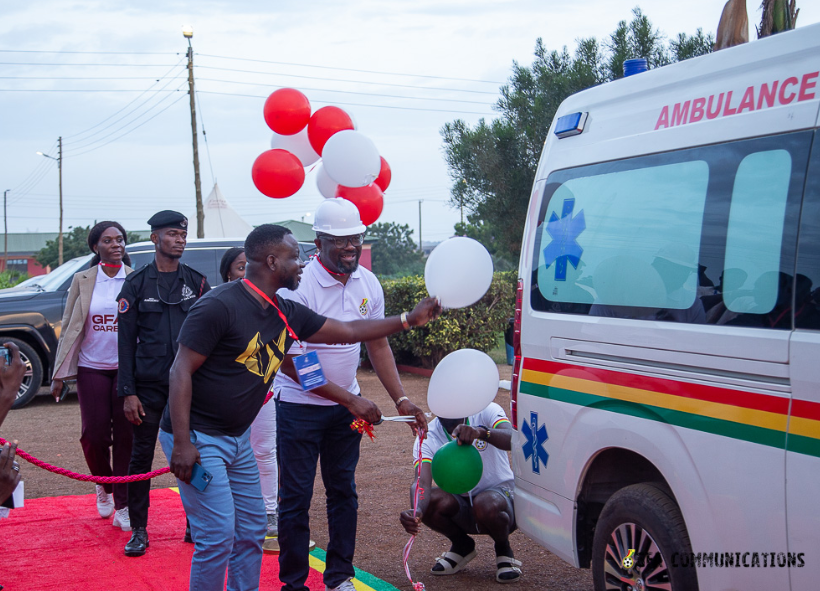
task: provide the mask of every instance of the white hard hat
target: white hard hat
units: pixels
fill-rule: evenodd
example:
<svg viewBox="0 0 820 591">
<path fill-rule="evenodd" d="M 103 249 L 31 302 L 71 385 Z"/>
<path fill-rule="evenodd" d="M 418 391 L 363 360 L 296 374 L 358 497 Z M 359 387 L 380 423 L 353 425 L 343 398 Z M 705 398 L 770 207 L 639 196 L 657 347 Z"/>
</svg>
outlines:
<svg viewBox="0 0 820 591">
<path fill-rule="evenodd" d="M 317 232 L 334 236 L 348 236 L 365 233 L 366 226 L 362 223 L 358 208 L 351 202 L 345 199 L 336 197 L 324 200 L 315 211 L 313 230 Z"/>
</svg>

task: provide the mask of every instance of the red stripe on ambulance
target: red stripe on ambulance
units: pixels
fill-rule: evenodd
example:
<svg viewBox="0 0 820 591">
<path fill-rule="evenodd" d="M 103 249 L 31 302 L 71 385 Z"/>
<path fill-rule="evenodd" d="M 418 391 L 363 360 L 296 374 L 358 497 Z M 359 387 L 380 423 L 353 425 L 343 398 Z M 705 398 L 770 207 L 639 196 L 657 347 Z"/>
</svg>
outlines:
<svg viewBox="0 0 820 591">
<path fill-rule="evenodd" d="M 793 76 L 781 81 L 777 80 L 771 83 L 763 83 L 758 86 L 749 86 L 742 95 L 729 91 L 707 97 L 702 97 L 669 106 L 664 106 L 656 123 L 655 130 L 693 123 L 752 111 L 814 99 L 816 95 L 815 89 L 820 71 L 805 74 L 799 79 Z"/>
</svg>

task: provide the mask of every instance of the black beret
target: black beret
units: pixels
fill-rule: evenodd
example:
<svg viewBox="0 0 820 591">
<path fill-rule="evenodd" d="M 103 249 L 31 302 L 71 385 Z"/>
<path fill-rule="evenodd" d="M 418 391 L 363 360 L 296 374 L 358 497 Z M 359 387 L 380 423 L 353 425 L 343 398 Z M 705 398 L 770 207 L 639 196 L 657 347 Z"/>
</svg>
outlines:
<svg viewBox="0 0 820 591">
<path fill-rule="evenodd" d="M 153 215 L 147 222 L 150 226 L 151 230 L 155 230 L 165 228 L 177 228 L 188 231 L 188 220 L 184 215 L 178 212 L 170 210 L 163 210 Z"/>
</svg>

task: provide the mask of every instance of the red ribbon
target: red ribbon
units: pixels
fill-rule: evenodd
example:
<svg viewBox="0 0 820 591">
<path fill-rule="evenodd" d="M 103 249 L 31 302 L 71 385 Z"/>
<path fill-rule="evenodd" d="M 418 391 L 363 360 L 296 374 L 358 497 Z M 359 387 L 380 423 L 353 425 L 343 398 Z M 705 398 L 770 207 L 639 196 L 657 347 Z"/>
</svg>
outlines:
<svg viewBox="0 0 820 591">
<path fill-rule="evenodd" d="M 414 488 L 413 509 L 413 516 L 415 517 L 417 513 L 419 500 L 423 497 L 423 490 L 420 485 L 420 480 L 423 456 L 422 453 L 422 444 L 425 434 L 423 429 L 418 430 L 419 443 L 418 458 L 417 456 L 418 465 L 417 480 Z M 409 556 L 416 536 L 412 535 L 405 547 L 403 553 L 403 564 L 407 577 L 411 584 L 414 591 L 425 591 L 425 585 L 420 581 L 414 582 L 411 575 L 409 565 Z"/>
<path fill-rule="evenodd" d="M 356 419 L 350 426 L 351 429 L 360 433 L 368 435 L 371 440 L 375 440 L 375 436 L 373 430 L 373 425 L 369 423 L 362 419 Z"/>
<path fill-rule="evenodd" d="M 298 344 L 299 342 L 298 337 L 289 324 L 285 316 L 275 302 L 249 280 L 247 278 L 243 278 L 244 283 L 248 285 L 252 289 L 266 301 L 275 308 L 280 318 L 284 323 L 289 334 Z"/>
</svg>

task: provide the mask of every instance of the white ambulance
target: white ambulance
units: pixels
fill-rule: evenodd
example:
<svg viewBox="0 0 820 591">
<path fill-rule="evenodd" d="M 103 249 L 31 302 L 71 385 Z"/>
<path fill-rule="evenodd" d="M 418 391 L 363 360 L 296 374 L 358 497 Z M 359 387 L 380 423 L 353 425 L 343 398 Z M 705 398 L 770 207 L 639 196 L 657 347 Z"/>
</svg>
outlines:
<svg viewBox="0 0 820 591">
<path fill-rule="evenodd" d="M 807 590 L 820 588 L 820 132 L 820 24 L 617 80 L 565 99 L 551 125 L 537 172 L 523 240 L 517 305 L 512 419 L 517 432 L 512 452 L 516 484 L 516 520 L 521 530 L 567 562 L 592 569 L 596 590 Z"/>
</svg>

